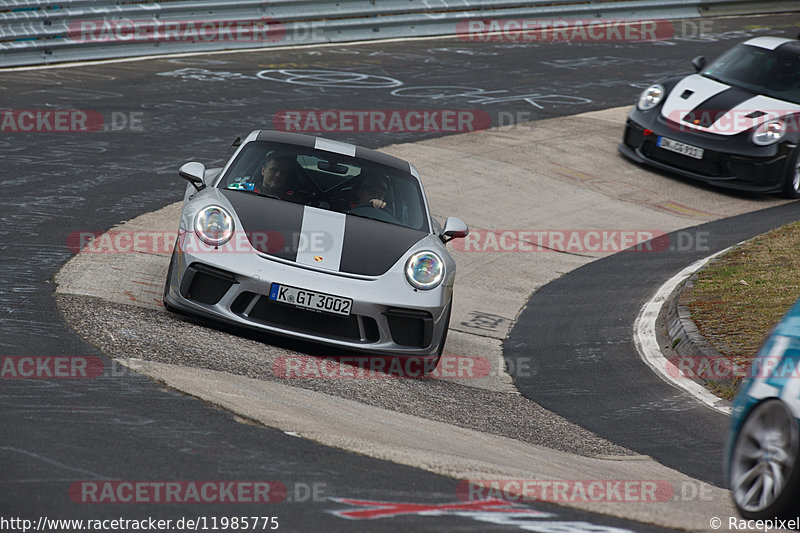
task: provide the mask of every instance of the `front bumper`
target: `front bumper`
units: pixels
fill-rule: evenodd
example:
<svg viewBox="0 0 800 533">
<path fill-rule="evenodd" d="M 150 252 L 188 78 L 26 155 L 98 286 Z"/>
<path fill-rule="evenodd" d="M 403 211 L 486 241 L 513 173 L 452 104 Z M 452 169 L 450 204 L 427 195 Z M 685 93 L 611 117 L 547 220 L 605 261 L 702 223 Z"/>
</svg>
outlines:
<svg viewBox="0 0 800 533">
<path fill-rule="evenodd" d="M 168 305 L 186 312 L 245 327 L 294 338 L 372 354 L 417 357 L 434 356 L 438 353 L 440 340 L 447 325 L 446 319 L 452 293 L 452 276 L 437 288 L 429 291 L 416 290 L 405 281 L 401 263 L 396 265 L 382 276 L 371 278 L 318 271 L 257 253 L 228 253 L 224 250 L 195 252 L 196 237 L 191 231 L 182 234 L 174 251 L 164 299 Z M 308 310 L 270 301 L 268 297 L 272 282 L 353 299 L 351 314 L 347 317 Z"/>
<path fill-rule="evenodd" d="M 796 146 L 786 142 L 764 147 L 755 146 L 748 142 L 748 133 L 728 137 L 702 132 L 687 131 L 667 122 L 656 110 L 641 112 L 635 109 L 628 116 L 622 142 L 618 146 L 618 150 L 631 160 L 693 179 L 732 189 L 765 193 L 780 192 L 783 188 L 790 153 Z M 657 139 L 662 136 L 704 149 L 702 160 L 666 150 L 657 146 Z M 653 133 L 646 134 L 646 129 Z"/>
</svg>

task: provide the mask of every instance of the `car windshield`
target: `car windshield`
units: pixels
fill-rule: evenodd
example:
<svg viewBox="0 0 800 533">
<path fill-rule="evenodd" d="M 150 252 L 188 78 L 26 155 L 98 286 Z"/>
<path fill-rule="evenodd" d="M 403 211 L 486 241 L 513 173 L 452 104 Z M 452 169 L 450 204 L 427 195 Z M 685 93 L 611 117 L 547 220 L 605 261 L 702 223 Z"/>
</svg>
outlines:
<svg viewBox="0 0 800 533">
<path fill-rule="evenodd" d="M 418 180 L 410 173 L 375 162 L 339 154 L 287 144 L 263 141 L 252 141 L 244 146 L 217 186 L 224 189 L 265 196 L 350 215 L 363 217 L 420 230 L 429 231 L 427 212 Z"/>
<path fill-rule="evenodd" d="M 743 44 L 739 44 L 714 61 L 702 71 L 702 75 L 752 92 L 795 103 L 800 103 L 800 57 L 789 53 Z"/>
</svg>

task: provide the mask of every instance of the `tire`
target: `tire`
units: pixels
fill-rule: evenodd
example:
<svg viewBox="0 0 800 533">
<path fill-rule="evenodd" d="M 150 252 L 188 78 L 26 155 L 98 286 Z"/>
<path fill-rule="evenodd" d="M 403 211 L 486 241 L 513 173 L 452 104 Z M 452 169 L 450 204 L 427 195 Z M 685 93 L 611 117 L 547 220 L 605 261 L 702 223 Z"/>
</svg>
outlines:
<svg viewBox="0 0 800 533">
<path fill-rule="evenodd" d="M 797 503 L 800 498 L 800 431 L 797 420 L 784 403 L 777 399 L 769 399 L 759 404 L 752 410 L 739 430 L 731 456 L 730 473 L 731 493 L 738 511 L 744 518 L 757 520 L 776 518 L 790 519 L 797 516 Z"/>
<path fill-rule="evenodd" d="M 782 193 L 784 197 L 795 199 L 800 197 L 800 148 L 796 148 L 790 158 L 790 164 L 788 169 L 787 169 Z"/>
</svg>

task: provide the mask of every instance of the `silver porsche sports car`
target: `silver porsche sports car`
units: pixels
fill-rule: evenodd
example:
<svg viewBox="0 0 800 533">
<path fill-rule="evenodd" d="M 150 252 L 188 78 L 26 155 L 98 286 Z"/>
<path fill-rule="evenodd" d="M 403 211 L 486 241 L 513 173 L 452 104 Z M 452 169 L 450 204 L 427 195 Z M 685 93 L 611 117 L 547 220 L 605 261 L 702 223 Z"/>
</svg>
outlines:
<svg viewBox="0 0 800 533">
<path fill-rule="evenodd" d="M 737 45 L 708 65 L 702 55 L 694 60 L 695 74 L 665 79 L 645 89 L 629 114 L 619 151 L 634 161 L 723 187 L 758 192 L 780 192 L 793 199 L 800 196 L 800 40 L 777 37 L 757 37 Z"/>
<path fill-rule="evenodd" d="M 430 364 L 441 356 L 448 329 L 456 267 L 444 244 L 468 234 L 466 223 L 455 217 L 448 218 L 443 227 L 431 216 L 418 172 L 409 162 L 373 150 L 308 135 L 258 130 L 234 144 L 238 148 L 222 169 L 208 169 L 198 162 L 185 163 L 178 172 L 187 183 L 178 236 L 167 275 L 163 305 L 169 310 L 181 311 L 291 337 L 382 355 L 421 357 Z"/>
</svg>

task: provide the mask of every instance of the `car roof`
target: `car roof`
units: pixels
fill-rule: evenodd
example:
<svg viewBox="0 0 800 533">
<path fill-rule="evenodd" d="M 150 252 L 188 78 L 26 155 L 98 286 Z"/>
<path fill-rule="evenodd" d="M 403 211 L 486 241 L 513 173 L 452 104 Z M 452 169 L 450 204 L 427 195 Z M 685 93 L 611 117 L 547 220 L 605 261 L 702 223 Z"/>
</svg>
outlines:
<svg viewBox="0 0 800 533">
<path fill-rule="evenodd" d="M 288 132 L 283 132 L 271 130 L 259 130 L 256 136 L 256 140 L 263 141 L 277 142 L 311 148 L 368 160 L 407 172 L 419 178 L 418 174 L 412 165 L 405 160 L 374 150 L 351 144 L 310 135 Z"/>
<path fill-rule="evenodd" d="M 753 46 L 774 50 L 778 49 L 785 50 L 791 53 L 795 53 L 800 54 L 800 40 L 781 37 L 767 36 L 760 37 L 757 37 L 744 42 L 743 44 Z"/>
</svg>

